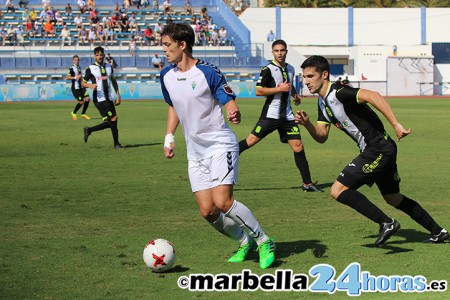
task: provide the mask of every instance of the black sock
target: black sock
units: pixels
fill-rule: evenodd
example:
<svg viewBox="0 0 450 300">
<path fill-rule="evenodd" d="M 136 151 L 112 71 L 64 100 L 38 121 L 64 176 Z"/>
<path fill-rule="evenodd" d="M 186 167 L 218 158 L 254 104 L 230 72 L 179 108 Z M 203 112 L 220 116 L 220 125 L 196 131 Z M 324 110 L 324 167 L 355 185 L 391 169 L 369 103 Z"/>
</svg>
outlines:
<svg viewBox="0 0 450 300">
<path fill-rule="evenodd" d="M 302 177 L 303 183 L 308 184 L 312 183 L 309 166 L 308 162 L 306 158 L 305 151 L 300 151 L 302 152 L 294 152 L 294 157 L 296 165 L 300 172 Z"/>
<path fill-rule="evenodd" d="M 119 137 L 117 123 L 117 121 L 108 121 L 109 125 L 111 129 L 112 134 L 114 142 L 114 145 L 116 145 L 120 144 L 118 139 Z"/>
<path fill-rule="evenodd" d="M 422 208 L 420 204 L 413 200 L 403 195 L 403 198 L 401 202 L 396 208 L 402 211 L 411 217 L 415 221 L 426 229 L 430 231 L 434 235 L 439 234 L 443 228 L 438 225 L 425 209 Z"/>
<path fill-rule="evenodd" d="M 91 132 L 103 130 L 111 126 L 106 122 L 103 122 L 95 126 L 91 127 L 88 129 L 90 133 Z"/>
<path fill-rule="evenodd" d="M 73 112 L 75 115 L 80 108 L 81 108 L 82 104 L 78 103 L 77 103 L 73 111 Z"/>
<path fill-rule="evenodd" d="M 243 141 L 242 139 L 239 143 L 239 154 L 240 154 L 244 151 L 250 148 L 247 143 L 245 138 Z"/>
<path fill-rule="evenodd" d="M 85 102 L 83 106 L 82 114 L 84 115 L 86 112 L 88 108 L 90 102 Z"/>
<path fill-rule="evenodd" d="M 375 222 L 379 224 L 383 222 L 389 223 L 393 220 L 390 218 L 369 200 L 369 199 L 359 192 L 355 190 L 348 189 L 340 194 L 336 200 L 354 209 L 366 217 Z"/>
</svg>

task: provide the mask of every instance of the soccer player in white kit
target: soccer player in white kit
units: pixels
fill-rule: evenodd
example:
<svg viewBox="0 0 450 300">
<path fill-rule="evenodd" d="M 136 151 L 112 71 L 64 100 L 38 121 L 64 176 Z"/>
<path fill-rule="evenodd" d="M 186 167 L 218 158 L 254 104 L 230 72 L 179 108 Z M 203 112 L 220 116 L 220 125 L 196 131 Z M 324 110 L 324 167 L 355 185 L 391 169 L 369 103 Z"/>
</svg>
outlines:
<svg viewBox="0 0 450 300">
<path fill-rule="evenodd" d="M 275 260 L 274 252 L 275 248 L 274 241 L 265 234 L 259 223 L 248 208 L 243 204 L 234 199 L 233 188 L 237 180 L 238 170 L 238 143 L 234 133 L 225 122 L 222 112 L 222 106 L 226 111 L 228 121 L 234 124 L 240 123 L 240 114 L 233 91 L 228 87 L 224 76 L 217 67 L 193 57 L 192 50 L 195 40 L 194 32 L 190 25 L 181 23 L 170 23 L 164 27 L 162 33 L 162 49 L 170 65 L 161 71 L 161 87 L 165 101 L 169 104 L 166 135 L 164 145 L 164 156 L 171 160 L 175 154 L 174 134 L 179 123 L 181 123 L 187 146 L 188 170 L 192 191 L 199 206 L 201 215 L 219 232 L 240 243 L 238 251 L 229 258 L 229 262 L 242 262 L 251 250 L 258 246 L 260 260 L 259 264 L 262 269 L 269 267 Z"/>
</svg>

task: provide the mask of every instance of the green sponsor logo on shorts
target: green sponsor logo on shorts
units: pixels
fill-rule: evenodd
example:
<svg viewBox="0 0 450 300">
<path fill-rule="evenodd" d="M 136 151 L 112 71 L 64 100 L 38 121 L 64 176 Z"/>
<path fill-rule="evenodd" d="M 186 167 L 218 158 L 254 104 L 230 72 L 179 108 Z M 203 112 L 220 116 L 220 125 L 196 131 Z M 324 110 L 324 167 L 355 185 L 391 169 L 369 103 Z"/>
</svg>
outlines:
<svg viewBox="0 0 450 300">
<path fill-rule="evenodd" d="M 257 126 L 255 129 L 256 134 L 257 133 L 260 133 L 261 129 L 261 126 Z"/>
<path fill-rule="evenodd" d="M 297 126 L 294 127 L 293 126 L 290 132 L 287 132 L 287 135 L 294 135 L 299 134 L 299 130 Z"/>
<path fill-rule="evenodd" d="M 362 169 L 364 173 L 369 173 L 373 172 L 373 171 L 379 164 L 379 162 L 383 156 L 384 155 L 380 154 L 375 161 L 374 160 L 371 164 L 367 164 L 363 165 Z"/>
</svg>

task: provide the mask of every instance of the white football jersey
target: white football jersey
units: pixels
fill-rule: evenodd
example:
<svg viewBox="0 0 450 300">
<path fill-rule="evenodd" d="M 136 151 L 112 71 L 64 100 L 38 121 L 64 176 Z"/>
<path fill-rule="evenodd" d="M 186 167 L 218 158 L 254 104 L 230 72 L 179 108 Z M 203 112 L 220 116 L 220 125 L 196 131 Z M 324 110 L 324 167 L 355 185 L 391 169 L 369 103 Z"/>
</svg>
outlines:
<svg viewBox="0 0 450 300">
<path fill-rule="evenodd" d="M 197 160 L 211 156 L 216 153 L 227 151 L 238 151 L 238 145 L 236 137 L 234 133 L 225 121 L 223 116 L 221 107 L 236 97 L 232 90 L 227 85 L 226 80 L 218 68 L 203 61 L 199 60 L 196 65 L 186 72 L 180 72 L 175 65 L 170 65 L 161 71 L 161 84 L 162 92 L 166 102 L 174 108 L 180 121 L 184 134 L 187 146 L 187 156 L 189 160 Z"/>
</svg>

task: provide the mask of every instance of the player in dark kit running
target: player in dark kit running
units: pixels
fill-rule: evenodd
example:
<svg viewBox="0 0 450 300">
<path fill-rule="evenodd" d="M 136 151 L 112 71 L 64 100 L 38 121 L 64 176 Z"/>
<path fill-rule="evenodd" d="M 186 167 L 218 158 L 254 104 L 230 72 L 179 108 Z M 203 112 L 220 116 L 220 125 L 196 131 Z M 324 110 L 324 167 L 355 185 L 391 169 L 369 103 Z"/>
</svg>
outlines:
<svg viewBox="0 0 450 300">
<path fill-rule="evenodd" d="M 115 105 L 118 106 L 121 102 L 121 98 L 117 82 L 113 75 L 114 71 L 111 65 L 103 62 L 105 57 L 103 48 L 99 46 L 94 49 L 95 63 L 89 66 L 86 70 L 84 79 L 82 83 L 83 87 L 93 89 L 93 101 L 104 121 L 104 122 L 92 127 L 84 127 L 84 141 L 87 142 L 89 136 L 93 132 L 110 128 L 111 130 L 114 142 L 114 149 L 119 149 L 123 148 L 119 142 L 119 137 L 117 124 L 118 118 L 116 114 Z M 117 98 L 114 103 L 111 99 L 111 88 L 114 88 Z"/>
<path fill-rule="evenodd" d="M 369 103 L 383 114 L 395 130 L 398 141 L 411 133 L 411 129 L 406 130 L 397 120 L 388 102 L 376 92 L 329 82 L 329 63 L 323 56 L 311 56 L 301 64 L 305 83 L 310 92 L 319 94 L 318 105 L 318 120 L 316 125 L 312 124 L 307 113 L 303 111 L 296 111 L 296 122 L 304 126 L 315 140 L 320 143 L 324 143 L 328 137 L 331 123 L 342 130 L 356 142 L 360 150 L 360 154 L 343 169 L 331 188 L 331 196 L 338 201 L 351 207 L 380 226 L 379 235 L 375 242 L 375 246 L 380 246 L 401 228 L 399 222 L 389 217 L 361 193 L 356 190 L 365 184 L 371 186 L 375 183 L 387 203 L 402 211 L 427 230 L 431 232 L 432 236 L 424 242 L 435 243 L 441 243 L 450 237 L 447 230 L 438 225 L 425 209 L 416 202 L 400 193 L 400 179 L 397 169 L 397 147 L 395 142 L 390 138 L 377 114 L 370 108 Z"/>
<path fill-rule="evenodd" d="M 89 94 L 87 90 L 83 88 L 81 83 L 82 79 L 81 68 L 79 64 L 79 59 L 78 55 L 73 55 L 73 65 L 69 69 L 69 71 L 65 78 L 72 81 L 71 89 L 73 94 L 75 98 L 78 103 L 76 105 L 74 109 L 71 113 L 72 119 L 76 121 L 77 119 L 77 111 L 83 106 L 81 117 L 89 121 L 90 117 L 85 114 L 87 110 L 90 102 Z"/>
<path fill-rule="evenodd" d="M 296 165 L 300 172 L 303 181 L 302 188 L 305 192 L 324 192 L 312 182 L 308 163 L 301 138 L 300 132 L 290 105 L 290 97 L 292 96 L 296 105 L 300 104 L 301 99 L 292 86 L 295 73 L 294 67 L 285 62 L 288 50 L 285 41 L 281 40 L 277 40 L 272 43 L 272 52 L 274 59 L 269 64 L 262 68 L 256 87 L 256 96 L 266 96 L 266 100 L 262 110 L 261 115 L 253 130 L 247 138 L 239 142 L 239 154 L 256 144 L 269 134 L 277 130 L 279 134 L 281 142 L 289 144 L 294 153 L 294 158 Z"/>
</svg>

